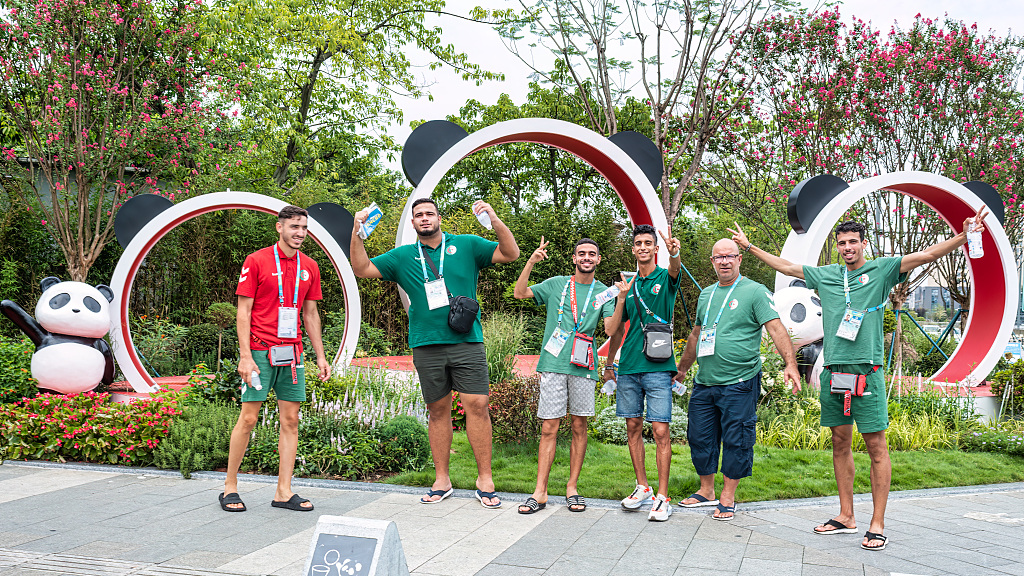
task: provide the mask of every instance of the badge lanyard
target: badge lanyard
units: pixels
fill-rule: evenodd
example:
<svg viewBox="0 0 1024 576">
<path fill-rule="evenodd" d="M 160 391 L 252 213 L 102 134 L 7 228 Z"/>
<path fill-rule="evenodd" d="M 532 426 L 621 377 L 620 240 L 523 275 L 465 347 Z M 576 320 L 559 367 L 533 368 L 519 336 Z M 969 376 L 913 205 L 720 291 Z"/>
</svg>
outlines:
<svg viewBox="0 0 1024 576">
<path fill-rule="evenodd" d="M 742 275 L 739 275 L 736 281 L 735 281 L 726 295 L 721 307 L 712 326 L 712 330 L 716 328 L 725 309 L 733 291 L 742 279 Z M 707 329 L 708 323 L 708 319 L 712 302 L 715 294 L 720 284 L 716 283 L 709 299 L 708 306 L 705 313 L 703 321 L 703 327 Z"/>
<path fill-rule="evenodd" d="M 646 304 L 639 292 L 637 285 L 642 281 L 646 280 L 648 278 L 638 278 L 638 281 L 634 281 L 633 289 L 635 296 L 640 302 L 642 304 L 648 315 L 653 316 L 654 319 L 663 324 L 669 324 L 670 322 L 665 320 L 653 312 Z"/>
<path fill-rule="evenodd" d="M 446 237 L 442 234 L 441 252 L 437 275 L 437 280 L 443 279 L 444 259 L 445 255 Z M 420 253 L 422 253 L 421 266 L 425 284 L 430 281 L 427 272 L 425 260 L 428 257 L 426 253 L 423 249 L 423 245 L 418 240 L 417 242 L 421 247 Z"/>
<path fill-rule="evenodd" d="M 565 299 L 567 291 L 570 292 L 570 304 L 574 322 L 574 330 L 578 331 L 587 312 L 587 305 L 592 294 L 593 288 L 595 283 L 592 281 L 587 295 L 582 306 L 583 312 L 577 321 L 577 312 L 578 310 L 576 296 L 574 276 L 570 276 L 562 291 L 561 298 L 558 310 L 558 328 L 560 328 L 563 314 Z"/>
<path fill-rule="evenodd" d="M 846 309 L 843 318 L 837 331 L 837 336 L 851 341 L 855 341 L 862 323 L 864 317 L 869 313 L 880 309 L 884 307 L 885 303 L 883 303 L 863 311 L 854 310 L 851 303 L 849 283 L 848 282 L 848 268 L 844 268 L 844 291 L 846 303 Z"/>
<path fill-rule="evenodd" d="M 844 267 L 844 288 L 846 304 L 846 308 L 850 310 L 851 306 L 850 291 L 848 281 L 848 269 Z M 885 306 L 884 300 L 883 303 L 869 309 L 863 311 L 864 315 L 882 308 Z"/>
<path fill-rule="evenodd" d="M 430 280 L 426 270 L 427 270 L 426 262 L 429 257 L 426 246 L 419 242 L 417 242 L 421 256 L 420 261 L 424 279 L 424 290 L 429 310 L 436 310 L 450 305 L 451 295 L 447 288 L 443 275 L 443 271 L 446 248 L 446 237 L 442 234 L 442 241 L 440 245 L 441 252 L 439 257 L 440 263 L 440 267 L 435 267 L 433 260 L 430 260 L 430 267 L 436 276 L 436 280 Z"/>
<path fill-rule="evenodd" d="M 733 282 L 729 290 L 724 299 L 713 325 L 708 326 L 708 319 L 713 301 L 715 295 L 720 284 L 716 283 L 710 296 L 701 327 L 698 345 L 698 350 L 697 354 L 698 358 L 714 355 L 717 326 L 736 286 L 742 281 L 742 275 L 739 275 L 737 279 Z"/>
<path fill-rule="evenodd" d="M 277 277 L 279 293 L 279 303 L 282 308 L 285 304 L 283 289 L 283 277 L 281 265 L 276 242 L 274 248 L 275 263 L 277 272 Z M 297 306 L 298 300 L 300 275 L 301 271 L 299 251 L 296 251 L 296 277 L 294 295 L 295 306 Z"/>
</svg>

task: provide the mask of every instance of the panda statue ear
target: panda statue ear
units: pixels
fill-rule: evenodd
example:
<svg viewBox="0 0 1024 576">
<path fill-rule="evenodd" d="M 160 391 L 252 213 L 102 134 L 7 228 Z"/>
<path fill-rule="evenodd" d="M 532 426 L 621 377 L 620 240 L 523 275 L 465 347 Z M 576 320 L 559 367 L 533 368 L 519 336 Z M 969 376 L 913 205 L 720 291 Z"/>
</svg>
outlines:
<svg viewBox="0 0 1024 576">
<path fill-rule="evenodd" d="M 114 294 L 111 288 L 104 284 L 96 285 L 96 289 L 106 298 L 108 302 L 112 302 L 114 298 Z"/>
<path fill-rule="evenodd" d="M 447 120 L 432 120 L 418 126 L 410 135 L 403 147 L 401 163 L 406 177 L 413 186 L 417 186 L 430 167 L 434 165 L 440 157 L 459 141 L 467 136 L 467 132 L 460 126 Z"/>
<path fill-rule="evenodd" d="M 845 180 L 830 174 L 822 174 L 804 180 L 795 186 L 790 194 L 787 204 L 787 215 L 793 230 L 799 234 L 805 234 L 812 223 L 822 209 L 833 199 L 850 186 Z"/>
<path fill-rule="evenodd" d="M 43 293 L 50 287 L 57 284 L 61 282 L 59 278 L 51 276 L 45 278 L 40 282 Z"/>
<path fill-rule="evenodd" d="M 141 194 L 132 197 L 119 208 L 115 216 L 114 228 L 116 237 L 122 248 L 126 248 L 138 232 L 159 213 L 173 206 L 173 201 L 156 194 Z"/>
</svg>

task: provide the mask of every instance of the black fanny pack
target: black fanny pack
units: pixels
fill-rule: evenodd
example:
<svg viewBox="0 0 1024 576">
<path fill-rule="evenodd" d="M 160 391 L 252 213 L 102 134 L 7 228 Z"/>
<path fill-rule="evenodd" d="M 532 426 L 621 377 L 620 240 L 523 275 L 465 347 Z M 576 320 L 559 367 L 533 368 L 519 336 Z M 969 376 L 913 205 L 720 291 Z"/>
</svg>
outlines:
<svg viewBox="0 0 1024 576">
<path fill-rule="evenodd" d="M 673 347 L 672 328 L 671 324 L 656 322 L 650 322 L 643 326 L 643 353 L 649 362 L 665 362 L 673 357 Z"/>
<path fill-rule="evenodd" d="M 448 326 L 454 331 L 460 333 L 467 333 L 471 331 L 476 320 L 480 308 L 479 303 L 475 300 L 466 296 L 454 296 L 448 290 L 449 304 Z M 428 256 L 425 247 L 421 245 L 422 256 L 427 261 L 436 278 L 441 278 L 438 269 L 432 260 Z"/>
</svg>

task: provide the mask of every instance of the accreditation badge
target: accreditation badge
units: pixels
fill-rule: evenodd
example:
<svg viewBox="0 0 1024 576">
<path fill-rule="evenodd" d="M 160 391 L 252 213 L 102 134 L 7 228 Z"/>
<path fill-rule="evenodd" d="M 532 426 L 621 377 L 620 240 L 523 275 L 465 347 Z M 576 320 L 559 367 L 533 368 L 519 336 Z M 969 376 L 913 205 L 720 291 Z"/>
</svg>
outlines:
<svg viewBox="0 0 1024 576">
<path fill-rule="evenodd" d="M 702 328 L 699 337 L 697 357 L 703 357 L 714 355 L 715 347 L 716 328 L 712 327 L 713 328 Z"/>
<path fill-rule="evenodd" d="M 557 325 L 544 347 L 544 350 L 557 358 L 567 342 L 570 333 L 558 326 Z"/>
<path fill-rule="evenodd" d="M 442 278 L 436 280 L 427 282 L 424 284 L 428 308 L 432 310 L 449 305 L 448 291 L 444 279 Z"/>
<path fill-rule="evenodd" d="M 278 307 L 278 318 L 277 337 L 284 339 L 293 339 L 298 337 L 298 308 L 294 307 Z"/>
<path fill-rule="evenodd" d="M 864 316 L 864 311 L 859 311 L 847 308 L 837 332 L 837 336 L 851 341 L 855 341 L 861 327 Z"/>
</svg>

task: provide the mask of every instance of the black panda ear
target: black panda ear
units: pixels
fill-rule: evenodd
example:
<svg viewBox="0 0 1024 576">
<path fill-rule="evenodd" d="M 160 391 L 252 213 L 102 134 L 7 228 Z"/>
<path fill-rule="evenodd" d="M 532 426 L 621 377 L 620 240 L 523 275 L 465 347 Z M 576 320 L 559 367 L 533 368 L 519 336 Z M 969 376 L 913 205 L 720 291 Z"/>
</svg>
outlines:
<svg viewBox="0 0 1024 576">
<path fill-rule="evenodd" d="M 407 139 L 402 152 L 402 167 L 407 178 L 413 186 L 417 186 L 426 173 L 442 155 L 459 141 L 467 136 L 467 132 L 463 128 L 452 122 L 444 120 L 433 120 L 418 126 Z"/>
<path fill-rule="evenodd" d="M 806 288 L 806 284 L 805 280 L 801 279 L 792 279 L 789 284 L 789 287 L 797 287 Z"/>
<path fill-rule="evenodd" d="M 54 285 L 58 284 L 62 281 L 57 277 L 49 276 L 51 277 L 46 277 L 40 282 L 43 293 L 50 287 Z"/>
<path fill-rule="evenodd" d="M 790 194 L 787 205 L 787 215 L 792 228 L 799 234 L 806 233 L 810 225 L 824 207 L 841 192 L 849 187 L 848 183 L 840 178 L 830 174 L 824 174 L 806 179 L 799 183 Z"/>
<path fill-rule="evenodd" d="M 116 237 L 122 248 L 126 248 L 137 233 L 151 220 L 159 213 L 173 206 L 172 202 L 168 199 L 155 194 L 140 194 L 131 198 L 119 208 L 115 217 L 114 229 Z"/>
<path fill-rule="evenodd" d="M 96 289 L 105 297 L 108 302 L 112 302 L 114 298 L 114 294 L 111 288 L 104 284 L 96 285 Z"/>
<path fill-rule="evenodd" d="M 664 169 L 663 158 L 654 142 L 641 133 L 633 131 L 624 131 L 611 135 L 608 140 L 615 144 L 634 160 L 644 173 L 653 187 L 657 189 L 660 185 Z"/>
<path fill-rule="evenodd" d="M 983 200 L 993 214 L 998 220 L 1000 224 L 1005 225 L 1005 211 L 1004 204 L 998 192 L 994 187 L 987 183 L 979 181 L 971 181 L 962 184 L 967 188 L 973 192 Z"/>
<path fill-rule="evenodd" d="M 342 206 L 329 202 L 314 204 L 307 209 L 308 214 L 327 230 L 343 250 L 346 256 L 349 257 L 352 230 L 354 225 L 354 219 L 352 214 Z"/>
</svg>

